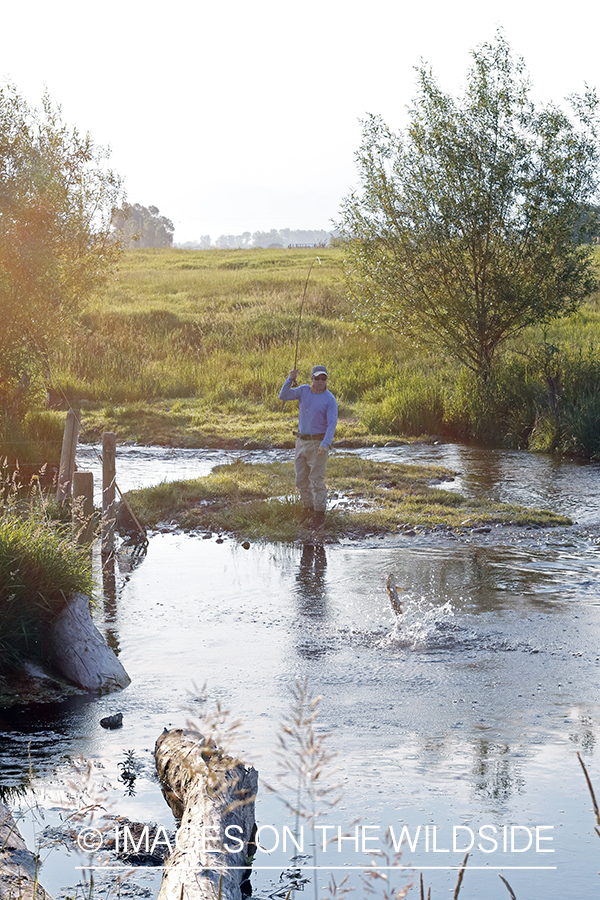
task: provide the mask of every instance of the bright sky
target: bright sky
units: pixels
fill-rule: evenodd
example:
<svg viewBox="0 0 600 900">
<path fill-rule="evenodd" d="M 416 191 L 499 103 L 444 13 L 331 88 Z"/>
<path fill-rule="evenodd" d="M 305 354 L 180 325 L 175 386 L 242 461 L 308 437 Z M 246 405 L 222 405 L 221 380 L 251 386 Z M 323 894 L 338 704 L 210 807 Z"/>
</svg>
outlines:
<svg viewBox="0 0 600 900">
<path fill-rule="evenodd" d="M 360 144 L 360 118 L 369 112 L 381 114 L 393 129 L 402 125 L 415 84 L 413 67 L 423 60 L 431 64 L 443 88 L 455 92 L 463 82 L 473 47 L 491 39 L 500 25 L 513 49 L 525 59 L 538 99 L 559 101 L 567 94 L 583 90 L 584 82 L 600 88 L 599 36 L 600 2 L 582 0 L 568 9 L 537 0 L 504 0 L 496 5 L 475 0 L 374 0 L 352 4 L 349 0 L 217 0 L 176 0 L 172 3 L 135 0 L 3 2 L 0 41 L 0 78 L 11 81 L 32 105 L 38 105 L 45 87 L 62 109 L 66 122 L 90 133 L 97 143 L 111 147 L 113 168 L 124 177 L 129 202 L 156 206 L 174 222 L 176 242 L 283 227 L 331 230 L 341 201 L 356 180 L 354 154 Z"/>
</svg>

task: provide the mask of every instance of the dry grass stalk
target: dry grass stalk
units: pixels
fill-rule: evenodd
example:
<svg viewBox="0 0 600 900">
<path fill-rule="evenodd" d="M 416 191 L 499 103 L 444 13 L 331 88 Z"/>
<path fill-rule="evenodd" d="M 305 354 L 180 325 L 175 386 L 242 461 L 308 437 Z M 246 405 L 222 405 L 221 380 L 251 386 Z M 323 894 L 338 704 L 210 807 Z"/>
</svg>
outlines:
<svg viewBox="0 0 600 900">
<path fill-rule="evenodd" d="M 511 900 L 517 900 L 516 896 L 511 886 L 508 882 L 503 876 L 499 874 L 499 877 L 506 887 L 509 893 Z"/>
<path fill-rule="evenodd" d="M 596 820 L 595 832 L 600 838 L 600 812 L 591 781 L 586 767 L 579 753 L 576 753 L 583 771 L 592 800 L 593 808 Z"/>
<path fill-rule="evenodd" d="M 468 858 L 470 854 L 467 852 L 461 865 L 458 877 L 457 882 L 453 896 L 453 900 L 457 900 L 460 892 Z"/>
<path fill-rule="evenodd" d="M 379 867 L 377 862 L 373 860 L 370 868 L 366 868 L 362 875 L 362 879 L 365 893 L 373 895 L 377 890 L 381 890 L 381 900 L 403 900 L 413 886 L 412 882 L 402 888 L 394 886 L 387 871 L 400 870 L 402 851 L 393 849 L 389 833 L 386 838 L 387 849 L 383 851 L 376 851 L 375 855 L 383 862 L 383 866 Z"/>
<path fill-rule="evenodd" d="M 333 774 L 332 764 L 337 754 L 330 751 L 326 744 L 331 734 L 319 734 L 316 727 L 321 697 L 313 697 L 306 678 L 302 681 L 296 680 L 292 692 L 291 710 L 282 723 L 278 739 L 277 757 L 279 766 L 277 794 L 291 812 L 295 814 L 297 832 L 301 818 L 314 829 L 315 821 L 341 800 L 340 785 L 329 780 Z M 295 797 L 293 803 L 280 794 L 281 789 Z"/>
</svg>

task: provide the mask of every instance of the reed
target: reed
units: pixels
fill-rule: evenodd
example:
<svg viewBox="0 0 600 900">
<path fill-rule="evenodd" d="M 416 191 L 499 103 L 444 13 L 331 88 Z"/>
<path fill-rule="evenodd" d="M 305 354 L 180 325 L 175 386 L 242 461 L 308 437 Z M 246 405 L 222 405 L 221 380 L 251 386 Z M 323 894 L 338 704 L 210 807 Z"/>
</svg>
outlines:
<svg viewBox="0 0 600 900">
<path fill-rule="evenodd" d="M 595 832 L 599 838 L 600 836 L 600 811 L 593 786 L 587 769 L 579 753 L 577 753 L 577 756 L 583 771 L 587 786 L 591 797 L 596 824 L 595 827 Z"/>
</svg>

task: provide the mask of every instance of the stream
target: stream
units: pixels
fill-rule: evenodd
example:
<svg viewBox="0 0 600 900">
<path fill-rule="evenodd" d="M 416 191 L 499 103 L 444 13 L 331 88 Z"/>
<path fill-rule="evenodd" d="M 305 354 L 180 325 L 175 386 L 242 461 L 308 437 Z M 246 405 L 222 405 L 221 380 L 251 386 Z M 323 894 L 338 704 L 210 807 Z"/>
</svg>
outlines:
<svg viewBox="0 0 600 900">
<path fill-rule="evenodd" d="M 133 684 L 120 694 L 0 711 L 0 761 L 3 786 L 16 788 L 11 805 L 23 811 L 22 829 L 31 846 L 63 819 L 58 803 L 99 796 L 112 813 L 173 828 L 173 819 L 161 795 L 152 764 L 154 742 L 163 729 L 198 721 L 211 702 L 231 711 L 235 753 L 258 768 L 262 782 L 256 807 L 262 847 L 256 857 L 252 881 L 255 898 L 312 896 L 314 880 L 323 899 L 332 876 L 338 885 L 346 875 L 357 899 L 366 896 L 360 873 L 374 860 L 397 886 L 414 885 L 407 896 L 417 898 L 419 871 L 434 900 L 452 895 L 465 850 L 472 847 L 459 898 L 508 899 L 504 876 L 519 900 L 599 897 L 600 845 L 590 796 L 576 753 L 580 752 L 600 797 L 600 465 L 524 453 L 483 450 L 444 443 L 356 450 L 353 454 L 386 461 L 442 464 L 458 473 L 445 487 L 470 495 L 547 508 L 571 516 L 574 526 L 548 530 L 496 528 L 489 534 L 399 536 L 323 545 L 240 545 L 235 541 L 182 534 L 165 523 L 151 538 L 145 556 L 121 548 L 113 571 L 105 571 L 96 623 L 127 669 Z M 314 832 L 305 823 L 297 875 L 292 872 L 294 822 L 277 793 L 269 794 L 263 784 L 278 784 L 277 736 L 291 709 L 293 685 L 306 682 L 311 693 L 322 697 L 314 729 L 324 740 L 323 783 L 341 787 L 343 797 L 331 809 L 323 799 Z M 242 456 L 250 461 L 292 457 L 290 451 L 228 452 L 126 447 L 118 449 L 117 478 L 121 490 L 205 474 L 216 464 Z M 42 853 L 41 882 L 54 897 L 73 896 L 84 866 L 94 874 L 94 892 L 116 897 L 115 875 L 99 856 L 53 845 Z M 161 869 L 137 868 L 119 885 L 118 896 L 156 897 Z M 97 449 L 83 446 L 78 453 L 78 468 L 100 472 Z M 385 586 L 391 572 L 401 590 L 403 613 L 393 612 Z M 122 711 L 123 728 L 112 731 L 100 727 L 100 718 Z M 34 788 L 18 796 L 31 768 Z"/>
</svg>

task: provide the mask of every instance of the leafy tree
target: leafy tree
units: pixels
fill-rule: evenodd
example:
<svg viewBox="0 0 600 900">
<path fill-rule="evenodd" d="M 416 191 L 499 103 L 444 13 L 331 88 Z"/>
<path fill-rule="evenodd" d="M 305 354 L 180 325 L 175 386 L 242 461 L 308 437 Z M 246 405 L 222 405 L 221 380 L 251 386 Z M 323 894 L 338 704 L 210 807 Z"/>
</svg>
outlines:
<svg viewBox="0 0 600 900">
<path fill-rule="evenodd" d="M 593 91 L 570 98 L 571 117 L 552 103 L 537 109 L 529 97 L 529 82 L 521 58 L 515 59 L 501 32 L 494 41 L 475 50 L 465 92 L 456 99 L 441 90 L 429 67 L 418 67 L 418 91 L 405 131 L 394 135 L 379 117 L 369 116 L 364 123 L 363 143 L 357 155 L 362 188 L 344 200 L 341 225 L 349 246 L 348 269 L 356 315 L 371 327 L 385 327 L 440 347 L 487 381 L 497 348 L 528 325 L 571 313 L 596 286 L 589 249 L 574 242 L 574 226 L 583 206 L 595 195 L 598 157 L 595 121 L 597 100 Z"/>
<path fill-rule="evenodd" d="M 574 238 L 577 243 L 597 243 L 600 236 L 600 205 L 584 204 L 580 208 L 574 226 Z"/>
<path fill-rule="evenodd" d="M 111 211 L 121 197 L 120 179 L 106 167 L 107 153 L 94 145 L 90 137 L 66 126 L 61 119 L 60 111 L 45 96 L 41 110 L 31 109 L 13 86 L 0 87 L 0 404 L 6 416 L 15 414 L 33 375 L 42 370 L 53 343 L 76 313 L 81 300 L 97 283 L 112 262 L 118 249 L 110 234 Z"/>
<path fill-rule="evenodd" d="M 124 204 L 121 209 L 115 209 L 113 213 L 113 227 L 124 247 L 153 248 L 167 248 L 172 246 L 173 242 L 174 225 L 172 221 L 164 216 L 160 216 L 159 209 L 155 206 L 145 207 L 140 204 Z"/>
</svg>

